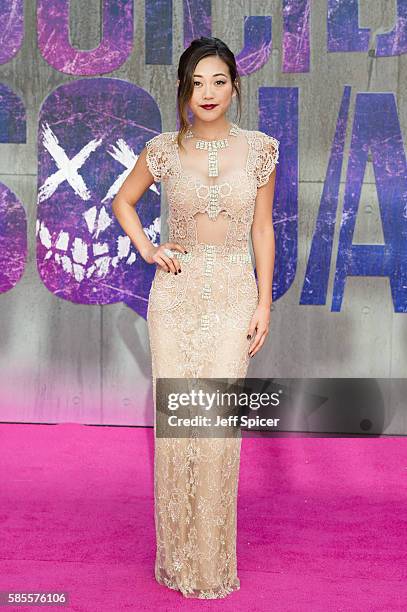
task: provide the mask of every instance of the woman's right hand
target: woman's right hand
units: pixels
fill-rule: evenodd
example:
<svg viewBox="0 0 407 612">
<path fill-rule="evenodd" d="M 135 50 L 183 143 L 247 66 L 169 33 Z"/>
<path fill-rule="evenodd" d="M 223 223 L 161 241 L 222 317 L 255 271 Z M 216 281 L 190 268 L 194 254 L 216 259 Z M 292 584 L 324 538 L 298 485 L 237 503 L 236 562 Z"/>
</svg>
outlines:
<svg viewBox="0 0 407 612">
<path fill-rule="evenodd" d="M 176 257 L 170 258 L 165 253 L 165 249 L 169 249 L 183 253 L 187 253 L 186 249 L 177 243 L 171 242 L 165 242 L 157 247 L 152 245 L 150 249 L 144 258 L 147 263 L 157 263 L 164 271 L 176 274 L 181 272 L 181 267 Z"/>
</svg>

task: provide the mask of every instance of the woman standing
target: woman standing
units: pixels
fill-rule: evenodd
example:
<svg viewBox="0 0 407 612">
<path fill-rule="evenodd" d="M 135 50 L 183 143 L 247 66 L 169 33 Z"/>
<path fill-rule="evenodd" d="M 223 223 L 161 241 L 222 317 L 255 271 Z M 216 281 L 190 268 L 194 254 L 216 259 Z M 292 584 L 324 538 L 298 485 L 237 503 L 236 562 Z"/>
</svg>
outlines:
<svg viewBox="0 0 407 612">
<path fill-rule="evenodd" d="M 249 131 L 228 120 L 226 114 L 233 98 L 237 96 L 240 112 L 240 82 L 234 55 L 218 38 L 201 38 L 193 41 L 181 56 L 178 69 L 178 108 L 180 127 L 179 131 L 161 133 L 149 140 L 115 199 L 113 209 L 121 225 L 146 261 L 157 266 L 150 294 L 147 318 L 151 349 L 155 416 L 155 463 L 154 470 L 155 518 L 157 545 L 155 576 L 158 582 L 179 591 L 187 597 L 222 598 L 241 587 L 237 574 L 236 545 L 237 494 L 241 438 L 165 438 L 156 436 L 156 378 L 245 378 L 250 358 L 262 347 L 269 329 L 275 249 L 272 212 L 279 141 L 259 131 Z M 153 181 L 165 183 L 169 205 L 169 241 L 157 247 L 149 241 L 134 210 L 135 204 Z M 257 286 L 249 250 L 249 232 L 252 236 L 258 280 Z M 193 123 L 188 123 L 187 106 L 193 114 Z"/>
</svg>

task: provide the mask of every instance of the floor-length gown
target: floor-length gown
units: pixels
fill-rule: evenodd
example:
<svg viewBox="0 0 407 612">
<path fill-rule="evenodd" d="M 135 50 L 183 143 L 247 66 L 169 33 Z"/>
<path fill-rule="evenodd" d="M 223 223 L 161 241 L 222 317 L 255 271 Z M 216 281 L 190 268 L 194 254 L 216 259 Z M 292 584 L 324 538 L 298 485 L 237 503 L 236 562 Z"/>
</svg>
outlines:
<svg viewBox="0 0 407 612">
<path fill-rule="evenodd" d="M 176 144 L 177 132 L 164 132 L 147 141 L 147 163 L 154 180 L 165 184 L 168 202 L 169 241 L 178 242 L 187 250 L 187 254 L 176 253 L 182 272 L 176 275 L 157 267 L 150 293 L 147 318 L 152 360 L 153 390 L 155 411 L 154 430 L 155 447 L 154 478 L 156 542 L 155 578 L 159 583 L 180 591 L 185 597 L 220 598 L 241 587 L 237 573 L 236 540 L 237 500 L 241 438 L 164 438 L 156 436 L 156 378 L 245 378 L 250 358 L 248 354 L 250 342 L 247 338 L 249 323 L 258 303 L 258 290 L 250 254 L 249 238 L 254 212 L 257 189 L 267 182 L 278 161 L 278 140 L 259 131 L 249 131 L 232 124 L 233 132 L 227 139 L 228 145 L 217 150 L 217 171 L 208 171 L 208 162 L 214 164 L 208 150 L 196 148 L 196 139 L 192 133 L 183 140 L 185 151 Z"/>
</svg>

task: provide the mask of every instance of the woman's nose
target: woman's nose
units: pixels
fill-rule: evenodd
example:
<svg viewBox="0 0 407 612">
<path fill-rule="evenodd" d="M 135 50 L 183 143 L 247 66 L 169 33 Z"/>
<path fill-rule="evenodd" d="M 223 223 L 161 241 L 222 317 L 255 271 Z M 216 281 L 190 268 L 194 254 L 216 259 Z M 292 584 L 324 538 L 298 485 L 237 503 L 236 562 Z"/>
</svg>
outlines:
<svg viewBox="0 0 407 612">
<path fill-rule="evenodd" d="M 212 98 L 213 96 L 213 95 L 210 89 L 206 89 L 204 93 L 204 98 Z"/>
</svg>

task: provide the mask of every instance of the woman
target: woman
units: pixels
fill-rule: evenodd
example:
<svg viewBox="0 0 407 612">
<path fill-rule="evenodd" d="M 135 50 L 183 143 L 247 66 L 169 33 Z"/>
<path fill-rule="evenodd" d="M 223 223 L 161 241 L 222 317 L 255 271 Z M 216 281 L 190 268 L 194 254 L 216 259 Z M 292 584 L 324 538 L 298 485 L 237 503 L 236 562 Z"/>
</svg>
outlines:
<svg viewBox="0 0 407 612">
<path fill-rule="evenodd" d="M 269 328 L 275 250 L 272 211 L 279 140 L 258 131 L 245 130 L 228 121 L 226 115 L 233 98 L 237 96 L 240 116 L 240 81 L 233 52 L 219 39 L 202 37 L 193 41 L 181 56 L 178 69 L 178 107 L 180 130 L 159 134 L 147 141 L 133 169 L 122 186 L 112 206 L 119 222 L 145 260 L 157 266 L 150 294 L 147 318 L 152 357 L 153 391 L 155 410 L 155 460 L 154 479 L 157 550 L 155 568 L 156 581 L 189 597 L 220 598 L 240 588 L 236 558 L 236 510 L 241 438 L 175 438 L 157 436 L 156 378 L 245 378 L 250 359 L 264 344 Z M 169 205 L 169 241 L 156 247 L 149 241 L 134 210 L 134 205 L 153 181 L 165 183 Z M 256 262 L 258 281 L 257 286 L 249 250 L 250 229 Z M 187 119 L 188 105 L 193 115 L 192 124 Z"/>
</svg>

